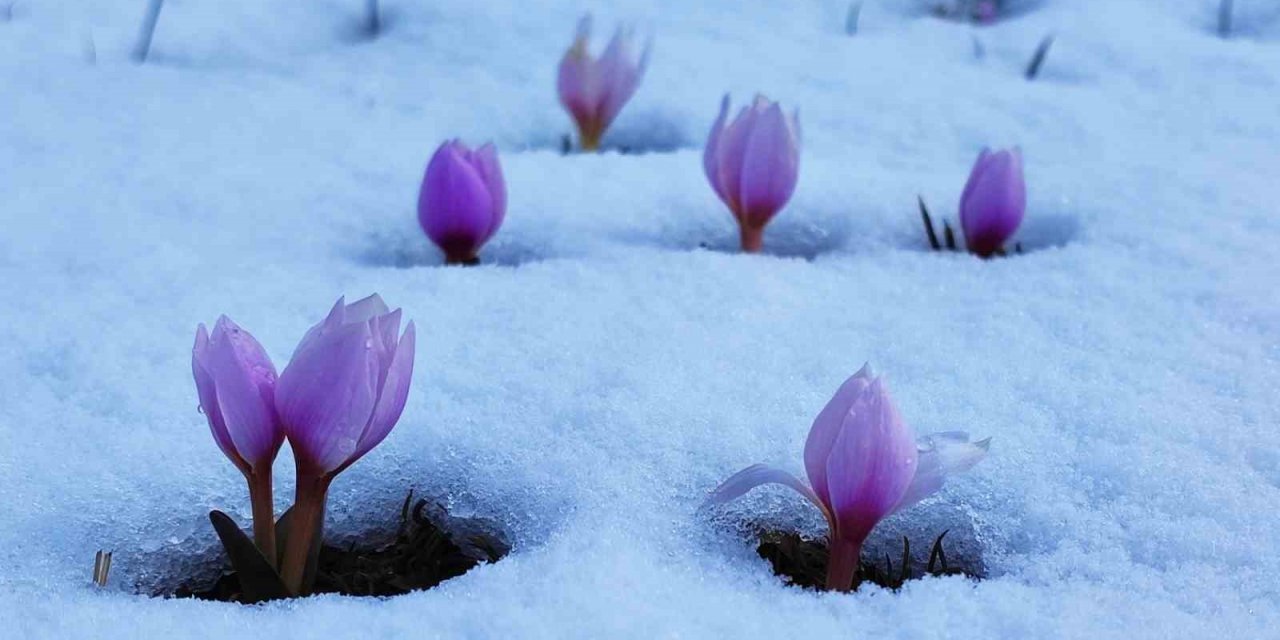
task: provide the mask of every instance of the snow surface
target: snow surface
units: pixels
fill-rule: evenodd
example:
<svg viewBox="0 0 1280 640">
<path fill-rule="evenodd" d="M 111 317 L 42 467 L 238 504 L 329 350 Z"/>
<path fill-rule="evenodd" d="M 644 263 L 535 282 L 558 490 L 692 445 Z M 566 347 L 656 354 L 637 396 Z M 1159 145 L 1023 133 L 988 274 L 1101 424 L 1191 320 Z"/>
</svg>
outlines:
<svg viewBox="0 0 1280 640">
<path fill-rule="evenodd" d="M 8 22 L 0 10 L 0 370 L 0 635 L 26 638 L 471 637 L 1280 638 L 1280 271 L 1280 7 L 1272 0 L 1236 0 L 1239 38 L 1215 37 L 1216 0 L 1040 0 L 1000 25 L 978 28 L 929 18 L 923 1 L 867 0 L 856 37 L 842 34 L 847 4 L 834 0 L 621 0 L 589 6 L 573 0 L 383 0 L 389 31 L 372 43 L 358 36 L 363 0 L 167 0 L 147 65 L 128 61 L 145 3 L 141 0 L 17 0 Z M 220 507 L 247 521 L 243 481 L 214 445 L 197 407 L 188 361 L 195 326 L 225 312 L 264 342 L 279 366 L 336 297 L 378 292 L 419 324 L 416 378 L 402 422 L 385 443 L 337 480 L 330 519 L 333 534 L 350 537 L 390 522 L 407 488 L 446 498 L 453 512 L 501 521 L 515 553 L 434 590 L 387 600 L 322 597 L 255 607 L 145 597 L 217 556 L 206 512 Z M 822 532 L 817 514 L 788 492 L 760 490 L 724 511 L 698 511 L 703 496 L 725 476 L 757 460 L 797 470 L 809 422 L 837 385 L 867 359 L 887 375 L 904 414 L 920 433 L 958 428 L 994 438 L 991 457 L 931 499 L 879 527 L 875 545 L 951 531 L 957 554 L 986 568 L 988 580 L 924 579 L 896 593 L 816 594 L 783 586 L 755 554 L 744 530 L 755 521 Z M 701 175 L 700 146 L 725 90 L 741 103 L 758 89 L 800 111 L 806 136 L 798 194 L 766 234 L 767 257 L 737 255 L 733 223 Z M 645 155 L 559 156 L 559 137 L 571 129 L 554 96 L 554 69 L 582 9 L 595 8 L 600 37 L 624 19 L 656 37 L 650 73 L 607 140 Z M 476 268 L 445 268 L 416 226 L 413 207 L 426 158 L 443 138 L 498 144 L 509 182 L 509 219 Z M 1030 205 L 1020 258 L 993 261 L 924 252 L 914 200 L 918 192 L 948 217 L 979 148 L 1017 143 L 1025 150 Z M 1039 80 L 1028 84 L 1020 72 L 1045 34 L 1057 36 Z M 98 548 L 117 552 L 108 590 L 88 585 Z M 292 460 L 283 452 L 277 467 L 277 508 L 291 497 Z"/>
</svg>

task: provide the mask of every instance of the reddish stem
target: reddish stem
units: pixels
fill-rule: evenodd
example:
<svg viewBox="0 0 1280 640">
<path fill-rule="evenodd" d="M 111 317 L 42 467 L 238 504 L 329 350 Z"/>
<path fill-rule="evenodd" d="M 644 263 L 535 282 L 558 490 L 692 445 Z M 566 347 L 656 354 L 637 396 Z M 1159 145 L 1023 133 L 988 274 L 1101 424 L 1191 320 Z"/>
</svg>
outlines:
<svg viewBox="0 0 1280 640">
<path fill-rule="evenodd" d="M 835 538 L 830 542 L 826 588 L 829 590 L 846 592 L 855 589 L 860 559 L 861 543 L 843 539 Z"/>
<path fill-rule="evenodd" d="M 263 472 L 252 471 L 246 474 L 252 511 L 254 542 L 270 565 L 275 569 L 277 552 L 276 547 L 272 477 L 270 467 Z"/>
<path fill-rule="evenodd" d="M 298 472 L 296 496 L 281 567 L 281 577 L 287 589 L 295 595 L 305 595 L 311 585 L 303 585 L 312 544 L 323 523 L 327 493 L 331 478 Z"/>
<path fill-rule="evenodd" d="M 740 224 L 741 245 L 743 252 L 750 253 L 757 253 L 761 251 L 763 246 L 763 239 L 764 227 L 750 227 L 744 224 Z"/>
</svg>

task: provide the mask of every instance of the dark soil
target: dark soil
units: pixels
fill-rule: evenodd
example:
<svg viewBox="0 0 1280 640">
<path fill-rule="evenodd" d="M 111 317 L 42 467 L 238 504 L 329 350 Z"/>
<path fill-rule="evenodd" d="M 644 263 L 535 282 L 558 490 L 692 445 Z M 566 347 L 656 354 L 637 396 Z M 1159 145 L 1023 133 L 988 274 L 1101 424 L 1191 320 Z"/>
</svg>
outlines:
<svg viewBox="0 0 1280 640">
<path fill-rule="evenodd" d="M 449 579 L 463 575 L 479 564 L 496 562 L 510 552 L 509 546 L 484 523 L 449 519 L 442 509 L 421 499 L 413 503 L 411 492 L 403 506 L 398 530 L 392 542 L 370 548 L 322 546 L 313 593 L 333 593 L 355 596 L 393 596 L 434 587 Z M 244 602 L 240 581 L 235 571 L 226 571 L 211 585 L 193 588 L 183 585 L 172 596 L 227 602 Z"/>
<path fill-rule="evenodd" d="M 760 543 L 757 549 L 758 554 L 772 565 L 774 573 L 790 584 L 807 589 L 825 590 L 828 549 L 827 540 L 806 540 L 794 532 L 762 531 L 760 535 Z M 870 558 L 864 553 L 858 576 L 858 582 L 867 582 L 891 589 L 899 589 L 906 581 L 930 576 L 963 575 L 976 580 L 981 577 L 978 573 L 948 562 L 943 544 L 946 531 L 934 541 L 928 552 L 928 561 L 922 565 L 919 558 L 913 557 L 909 541 L 904 537 L 903 551 L 898 557 Z"/>
</svg>

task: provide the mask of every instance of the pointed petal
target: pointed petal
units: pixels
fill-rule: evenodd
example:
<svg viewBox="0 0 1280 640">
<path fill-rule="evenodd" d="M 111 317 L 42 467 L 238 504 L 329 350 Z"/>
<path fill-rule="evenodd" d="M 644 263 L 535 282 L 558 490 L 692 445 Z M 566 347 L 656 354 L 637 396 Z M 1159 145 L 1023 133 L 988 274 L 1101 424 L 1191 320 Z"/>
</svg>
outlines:
<svg viewBox="0 0 1280 640">
<path fill-rule="evenodd" d="M 855 400 L 868 388 L 874 377 L 868 362 L 859 371 L 845 381 L 815 418 L 805 444 L 804 453 L 805 466 L 809 481 L 816 495 L 825 502 L 830 502 L 827 479 L 827 461 L 833 445 Z"/>
<path fill-rule="evenodd" d="M 599 75 L 601 79 L 602 90 L 597 107 L 598 120 L 602 129 L 607 129 L 627 102 L 635 93 L 643 74 L 643 66 L 635 61 L 632 52 L 632 31 L 628 28 L 618 28 L 599 61 Z"/>
<path fill-rule="evenodd" d="M 834 443 L 827 464 L 827 477 L 832 509 L 841 536 L 850 539 L 861 539 L 900 502 L 915 474 L 917 466 L 917 452 L 911 429 L 904 423 L 881 381 L 877 379 L 856 398 Z"/>
<path fill-rule="evenodd" d="M 740 193 L 741 176 L 747 142 L 756 121 L 755 111 L 748 107 L 743 107 L 732 121 L 723 131 L 717 145 L 717 160 L 716 165 L 719 171 L 718 183 L 724 192 L 726 203 L 734 214 L 735 218 L 739 218 L 742 211 Z"/>
<path fill-rule="evenodd" d="M 719 485 L 705 501 L 703 505 L 718 505 L 727 503 L 740 497 L 756 487 L 766 484 L 779 484 L 795 490 L 817 507 L 828 521 L 832 522 L 829 510 L 812 490 L 795 476 L 783 470 L 763 464 L 754 464 L 734 474 Z"/>
<path fill-rule="evenodd" d="M 200 408 L 206 419 L 212 435 L 218 447 L 238 469 L 246 473 L 250 470 L 248 463 L 239 455 L 227 431 L 218 401 L 215 382 L 207 370 L 205 363 L 208 359 L 209 339 L 205 325 L 199 324 L 193 349 L 192 366 L 193 377 L 196 384 Z"/>
<path fill-rule="evenodd" d="M 224 315 L 218 319 L 208 344 L 207 355 L 204 361 L 205 370 L 212 379 L 217 389 L 217 406 L 227 433 L 239 456 L 254 468 L 268 467 L 274 459 L 282 439 L 282 433 L 275 414 L 273 397 L 276 376 L 274 367 L 261 345 L 249 334 Z"/>
<path fill-rule="evenodd" d="M 343 324 L 346 311 L 345 297 L 339 297 L 324 320 L 308 329 L 296 348 L 292 357 L 296 357 L 298 353 L 309 347 L 314 340 L 334 330 Z"/>
<path fill-rule="evenodd" d="M 381 388 L 377 402 L 366 430 L 360 437 L 357 448 L 347 461 L 344 466 L 350 465 L 384 440 L 398 421 L 406 404 L 413 371 L 415 355 L 415 325 L 411 320 L 398 344 Z"/>
<path fill-rule="evenodd" d="M 719 113 L 709 133 L 703 155 L 703 166 L 705 174 L 718 197 L 728 205 L 730 201 L 721 183 L 719 166 L 721 157 L 719 149 L 730 108 L 730 96 L 726 93 L 722 99 Z"/>
<path fill-rule="evenodd" d="M 797 141 L 786 116 L 775 102 L 760 115 L 746 143 L 739 188 L 742 216 L 750 226 L 763 226 L 787 203 L 794 191 L 797 182 L 799 150 Z"/>
<path fill-rule="evenodd" d="M 348 324 L 367 321 L 374 317 L 388 314 L 390 310 L 379 294 L 375 293 L 369 296 L 346 306 L 343 323 Z"/>
<path fill-rule="evenodd" d="M 964 432 L 940 432 L 921 437 L 918 441 L 919 463 L 911 484 L 894 510 L 898 511 L 911 506 L 936 492 L 944 485 L 946 476 L 967 471 L 987 456 L 990 444 L 990 438 L 975 442 L 970 442 L 969 434 Z"/>
<path fill-rule="evenodd" d="M 377 361 L 372 350 L 373 337 L 368 323 L 346 324 L 316 339 L 311 346 L 295 355 L 278 380 L 276 390 L 276 405 L 296 458 L 313 472 L 327 473 L 340 466 L 356 451 L 359 439 L 371 417 L 376 399 Z"/>
</svg>

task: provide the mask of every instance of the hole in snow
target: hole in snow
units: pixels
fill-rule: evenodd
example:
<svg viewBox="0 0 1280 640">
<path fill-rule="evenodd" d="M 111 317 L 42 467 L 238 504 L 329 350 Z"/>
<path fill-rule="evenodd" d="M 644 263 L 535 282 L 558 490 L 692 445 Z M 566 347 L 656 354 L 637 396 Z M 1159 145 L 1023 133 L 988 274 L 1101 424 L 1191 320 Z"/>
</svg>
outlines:
<svg viewBox="0 0 1280 640">
<path fill-rule="evenodd" d="M 836 216 L 816 218 L 806 213 L 784 211 L 765 228 L 762 255 L 786 258 L 801 258 L 811 261 L 823 255 L 837 251 L 844 247 L 851 232 L 848 218 Z M 656 229 L 652 234 L 647 230 L 632 230 L 622 234 L 621 239 L 627 242 L 683 251 L 706 250 L 727 253 L 741 253 L 741 243 L 736 223 L 728 211 L 724 210 L 717 224 L 709 221 L 696 227 L 686 226 L 682 220 L 679 227 L 670 224 Z"/>
<path fill-rule="evenodd" d="M 624 116 L 606 132 L 601 143 L 600 152 L 612 152 L 627 155 L 637 155 L 651 153 L 669 153 L 685 149 L 701 148 L 673 119 L 659 113 L 651 111 Z M 533 149 L 552 149 L 562 153 L 579 153 L 576 129 L 571 126 L 562 132 L 548 131 L 534 138 L 529 146 Z"/>
<path fill-rule="evenodd" d="M 313 594 L 332 593 L 356 596 L 393 596 L 434 587 L 446 580 L 463 575 L 480 564 L 496 562 L 510 552 L 510 546 L 497 524 L 489 520 L 452 518 L 436 503 L 421 499 L 413 500 L 410 493 L 395 525 L 360 534 L 337 545 L 330 535 L 321 549 Z M 225 553 L 216 545 L 207 549 L 192 562 L 175 564 L 188 570 L 185 575 L 161 578 L 158 584 L 175 586 L 159 586 L 153 596 L 193 598 L 227 602 L 240 602 L 242 593 L 239 578 L 227 565 Z"/>
<path fill-rule="evenodd" d="M 1037 214 L 1028 212 L 1018 230 L 1005 246 L 1003 257 L 1015 257 L 1019 255 L 1044 249 L 1062 247 L 1070 243 L 1079 232 L 1079 221 L 1075 217 L 1058 214 Z M 930 208 L 930 218 L 936 240 L 946 253 L 954 242 L 955 251 L 964 251 L 965 245 L 963 234 L 956 219 L 939 215 Z M 917 216 L 915 238 L 910 245 L 914 248 L 929 251 L 933 250 L 924 218 Z M 947 226 L 951 229 L 952 240 L 947 240 Z"/>
<path fill-rule="evenodd" d="M 362 264 L 370 266 L 399 268 L 403 269 L 444 265 L 444 254 L 421 233 L 411 234 L 375 233 L 368 236 L 364 247 L 356 251 L 355 259 Z M 481 249 L 479 256 L 481 265 L 516 266 L 540 260 L 544 258 L 534 247 L 500 231 Z"/>
<path fill-rule="evenodd" d="M 916 15 L 927 14 L 949 20 L 968 22 L 979 24 L 992 24 L 1015 18 L 1040 8 L 1046 0 L 917 0 L 914 2 L 905 4 L 905 12 Z"/>
</svg>

